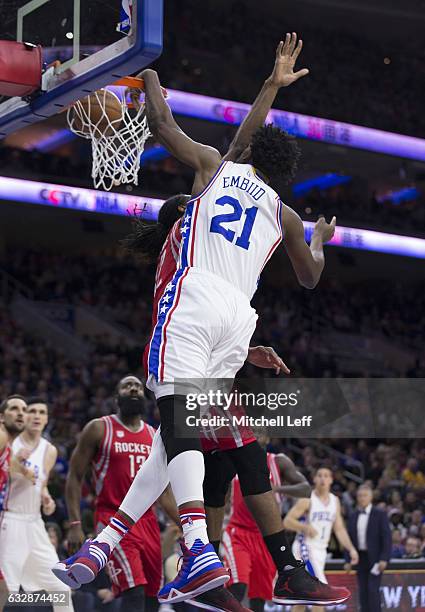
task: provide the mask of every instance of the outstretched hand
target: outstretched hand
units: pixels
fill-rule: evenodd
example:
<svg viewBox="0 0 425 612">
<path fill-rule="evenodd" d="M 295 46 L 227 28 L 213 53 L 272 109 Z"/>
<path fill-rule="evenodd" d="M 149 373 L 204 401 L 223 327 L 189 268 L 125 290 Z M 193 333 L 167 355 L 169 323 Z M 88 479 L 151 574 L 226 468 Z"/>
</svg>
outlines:
<svg viewBox="0 0 425 612">
<path fill-rule="evenodd" d="M 272 347 L 257 346 L 255 347 L 250 347 L 248 353 L 247 361 L 257 367 L 274 369 L 277 375 L 281 371 L 286 374 L 290 374 L 290 370 Z"/>
<path fill-rule="evenodd" d="M 336 225 L 336 218 L 337 217 L 333 216 L 331 222 L 328 224 L 323 216 L 320 216 L 318 220 L 315 225 L 314 233 L 320 235 L 323 243 L 324 244 L 330 241 L 333 237 L 335 233 Z"/>
<path fill-rule="evenodd" d="M 294 72 L 295 63 L 302 49 L 303 44 L 302 40 L 297 41 L 297 33 L 288 34 L 288 32 L 284 41 L 280 41 L 276 51 L 276 58 L 274 68 L 270 78 L 273 85 L 277 87 L 287 87 L 299 79 L 309 74 L 309 69 L 304 69 Z"/>
</svg>

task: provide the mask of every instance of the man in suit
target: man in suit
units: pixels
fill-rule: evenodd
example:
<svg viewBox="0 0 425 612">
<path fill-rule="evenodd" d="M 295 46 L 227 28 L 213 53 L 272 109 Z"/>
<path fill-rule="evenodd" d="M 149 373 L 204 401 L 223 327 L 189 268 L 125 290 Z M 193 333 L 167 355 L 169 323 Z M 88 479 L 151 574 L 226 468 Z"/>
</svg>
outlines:
<svg viewBox="0 0 425 612">
<path fill-rule="evenodd" d="M 357 566 L 357 575 L 361 612 L 381 612 L 380 591 L 381 577 L 390 559 L 392 543 L 391 533 L 388 519 L 386 513 L 372 505 L 373 493 L 369 486 L 363 485 L 358 488 L 357 497 L 358 508 L 351 516 L 348 523 L 348 532 L 355 548 L 359 554 L 359 562 Z M 352 569 L 348 563 L 345 568 Z"/>
</svg>

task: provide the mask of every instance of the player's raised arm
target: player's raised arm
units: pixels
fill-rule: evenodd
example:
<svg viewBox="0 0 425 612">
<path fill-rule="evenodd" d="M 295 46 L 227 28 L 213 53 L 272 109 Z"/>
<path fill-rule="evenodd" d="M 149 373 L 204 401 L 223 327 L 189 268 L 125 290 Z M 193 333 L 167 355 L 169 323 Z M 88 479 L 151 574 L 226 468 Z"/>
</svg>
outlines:
<svg viewBox="0 0 425 612">
<path fill-rule="evenodd" d="M 151 69 L 147 69 L 140 74 L 144 81 L 146 111 L 149 128 L 155 139 L 159 142 L 175 157 L 195 170 L 199 174 L 198 180 L 206 185 L 221 163 L 221 154 L 214 148 L 194 141 L 183 132 L 176 122 L 168 105 L 164 98 L 157 72 Z M 198 185 L 202 189 L 204 185 Z"/>
<path fill-rule="evenodd" d="M 252 136 L 264 123 L 280 88 L 287 87 L 309 73 L 308 69 L 304 69 L 294 72 L 295 63 L 302 49 L 303 44 L 302 40 L 297 41 L 297 33 L 288 34 L 287 32 L 285 40 L 280 42 L 276 50 L 276 57 L 274 67 L 272 73 L 266 80 L 261 90 L 244 120 L 238 130 L 229 148 L 228 153 L 224 156 L 223 160 L 236 161 L 245 149 L 249 146 Z"/>
<path fill-rule="evenodd" d="M 281 478 L 281 480 L 284 484 L 273 488 L 273 490 L 291 497 L 300 498 L 308 498 L 311 494 L 311 487 L 304 475 L 298 471 L 294 463 L 289 457 L 282 453 L 276 456 L 276 460 L 279 467 Z"/>
<path fill-rule="evenodd" d="M 68 475 L 66 481 L 65 495 L 70 523 L 70 529 L 68 535 L 68 541 L 69 549 L 71 553 L 75 552 L 84 541 L 85 537 L 84 533 L 81 527 L 81 516 L 80 511 L 81 493 L 84 476 L 98 450 L 99 445 L 102 439 L 104 426 L 100 419 L 95 419 L 86 425 L 80 435 L 77 445 L 74 450 L 71 457 Z"/>
<path fill-rule="evenodd" d="M 282 218 L 284 233 L 284 242 L 293 267 L 299 282 L 303 286 L 309 289 L 313 289 L 319 282 L 325 263 L 323 247 L 325 243 L 332 239 L 335 231 L 336 222 L 336 218 L 333 217 L 330 224 L 326 223 L 325 219 L 322 217 L 317 220 L 309 248 L 305 240 L 304 226 L 301 219 L 297 213 L 284 204 Z"/>
</svg>

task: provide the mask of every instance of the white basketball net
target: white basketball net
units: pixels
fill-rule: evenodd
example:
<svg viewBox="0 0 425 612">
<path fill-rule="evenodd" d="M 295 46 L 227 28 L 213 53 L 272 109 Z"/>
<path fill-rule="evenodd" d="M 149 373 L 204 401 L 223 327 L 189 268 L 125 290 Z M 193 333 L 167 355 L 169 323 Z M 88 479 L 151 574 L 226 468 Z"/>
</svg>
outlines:
<svg viewBox="0 0 425 612">
<path fill-rule="evenodd" d="M 151 136 L 145 114 L 145 105 L 141 104 L 137 111 L 131 117 L 124 95 L 121 101 L 122 113 L 122 119 L 113 121 L 109 119 L 105 108 L 107 92 L 104 88 L 94 93 L 102 112 L 97 123 L 92 123 L 90 116 L 90 108 L 91 98 L 88 96 L 85 109 L 81 101 L 77 101 L 67 112 L 68 127 L 77 135 L 91 140 L 92 148 L 92 175 L 95 188 L 103 188 L 109 191 L 112 187 L 125 183 L 133 183 L 138 186 L 138 174 L 140 167 L 140 159 L 145 147 L 146 140 Z"/>
</svg>

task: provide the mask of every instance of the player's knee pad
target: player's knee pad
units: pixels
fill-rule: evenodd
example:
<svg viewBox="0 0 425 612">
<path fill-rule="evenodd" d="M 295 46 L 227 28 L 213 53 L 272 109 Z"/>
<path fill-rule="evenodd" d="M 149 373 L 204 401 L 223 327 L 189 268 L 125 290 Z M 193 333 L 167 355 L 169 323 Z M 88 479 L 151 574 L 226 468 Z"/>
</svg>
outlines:
<svg viewBox="0 0 425 612">
<path fill-rule="evenodd" d="M 243 496 L 255 495 L 265 493 L 271 490 L 270 478 L 266 453 L 256 441 L 244 446 L 230 451 L 233 463 L 236 469 L 239 479 L 241 490 Z"/>
<path fill-rule="evenodd" d="M 139 585 L 123 592 L 121 597 L 122 601 L 121 607 L 127 611 L 125 612 L 144 612 L 145 608 L 145 590 L 143 585 Z"/>
<path fill-rule="evenodd" d="M 220 508 L 225 506 L 225 499 L 231 482 L 236 474 L 234 466 L 226 452 L 209 452 L 204 455 L 205 471 L 204 483 L 203 484 L 204 500 L 205 506 L 212 508 Z"/>
<path fill-rule="evenodd" d="M 185 396 L 166 396 L 157 401 L 161 419 L 161 435 L 167 455 L 167 459 L 168 463 L 178 455 L 184 452 L 194 450 L 202 451 L 199 437 L 187 438 L 181 437 L 179 422 L 179 418 L 183 420 L 186 413 Z M 196 432 L 194 429 L 194 436 Z"/>
</svg>

